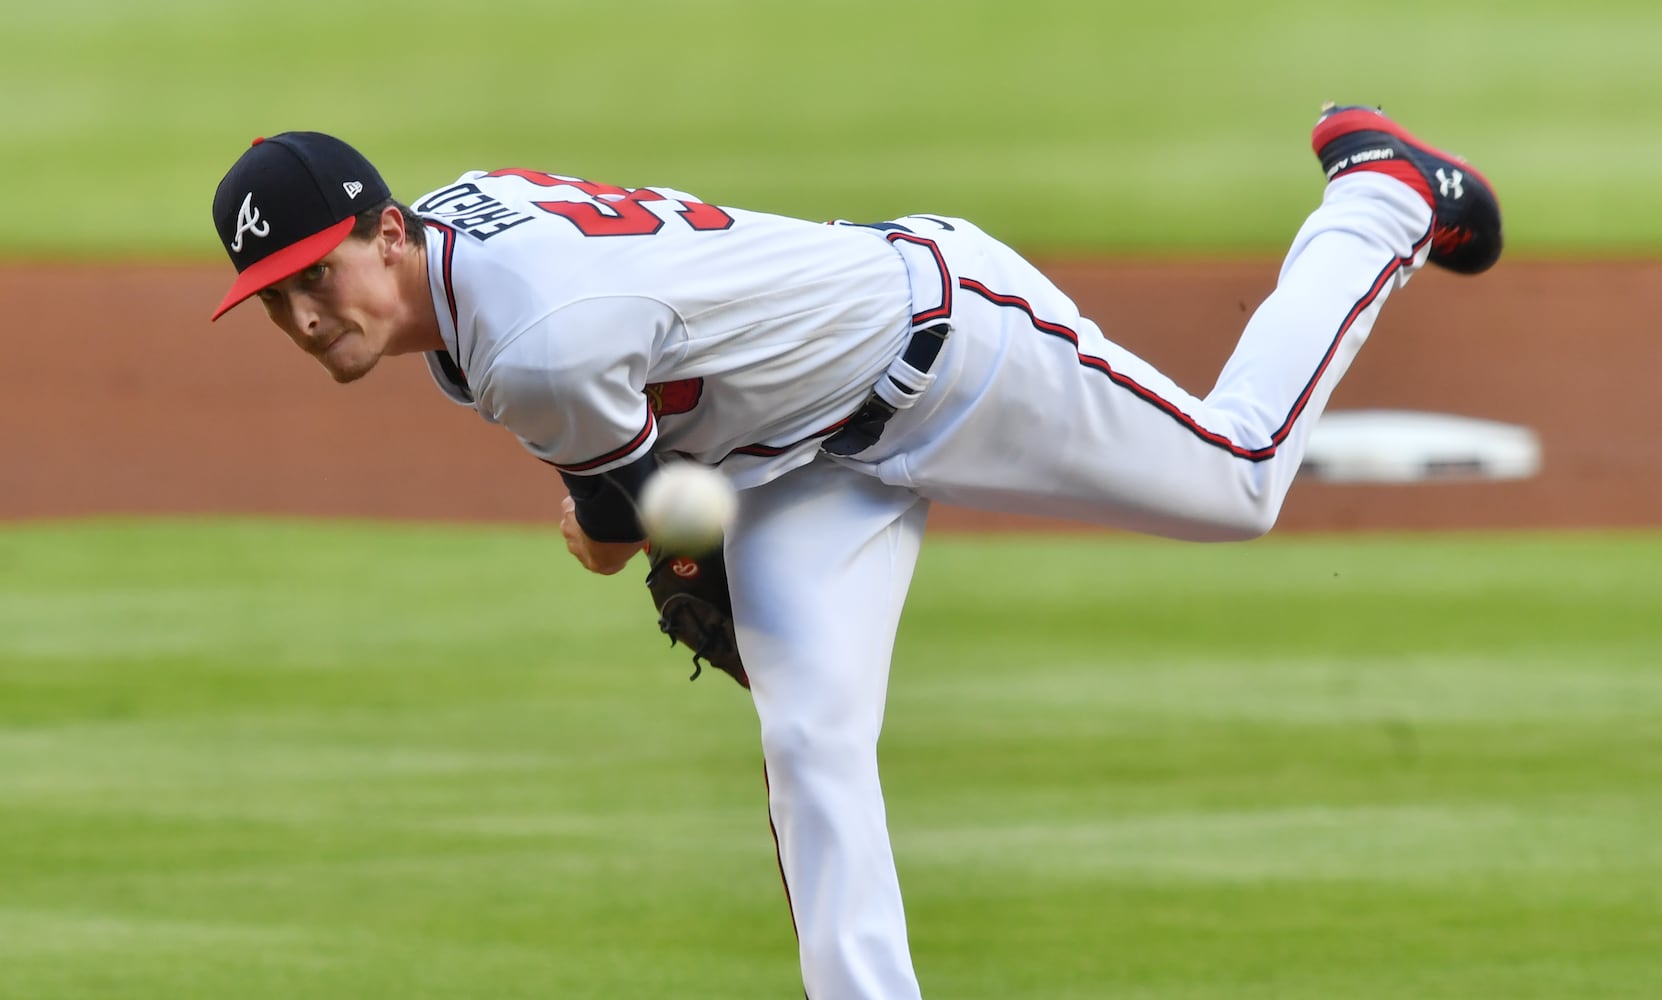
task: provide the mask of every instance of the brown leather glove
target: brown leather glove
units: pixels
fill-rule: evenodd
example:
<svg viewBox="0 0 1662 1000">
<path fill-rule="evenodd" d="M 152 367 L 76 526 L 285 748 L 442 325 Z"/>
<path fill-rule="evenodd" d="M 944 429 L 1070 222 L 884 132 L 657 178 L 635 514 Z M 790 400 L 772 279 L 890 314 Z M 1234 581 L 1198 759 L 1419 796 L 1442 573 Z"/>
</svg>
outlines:
<svg viewBox="0 0 1662 1000">
<path fill-rule="evenodd" d="M 672 555 L 662 550 L 649 550 L 650 566 L 646 583 L 659 614 L 659 629 L 669 636 L 673 647 L 678 641 L 692 650 L 694 671 L 690 679 L 696 679 L 702 673 L 702 662 L 708 662 L 725 672 L 747 690 L 749 683 L 737 647 L 723 553 L 718 550 L 697 559 Z"/>
</svg>

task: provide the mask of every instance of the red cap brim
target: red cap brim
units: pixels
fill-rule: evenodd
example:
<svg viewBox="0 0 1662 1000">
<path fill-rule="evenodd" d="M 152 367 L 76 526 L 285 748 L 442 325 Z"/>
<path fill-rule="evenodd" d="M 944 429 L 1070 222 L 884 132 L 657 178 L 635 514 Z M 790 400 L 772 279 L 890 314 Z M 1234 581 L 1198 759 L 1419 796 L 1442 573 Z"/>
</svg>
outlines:
<svg viewBox="0 0 1662 1000">
<path fill-rule="evenodd" d="M 268 286 L 283 280 L 312 265 L 339 246 L 351 232 L 355 219 L 350 217 L 288 246 L 260 260 L 241 272 L 227 294 L 212 315 L 210 321 L 216 320 L 236 305 Z"/>
</svg>

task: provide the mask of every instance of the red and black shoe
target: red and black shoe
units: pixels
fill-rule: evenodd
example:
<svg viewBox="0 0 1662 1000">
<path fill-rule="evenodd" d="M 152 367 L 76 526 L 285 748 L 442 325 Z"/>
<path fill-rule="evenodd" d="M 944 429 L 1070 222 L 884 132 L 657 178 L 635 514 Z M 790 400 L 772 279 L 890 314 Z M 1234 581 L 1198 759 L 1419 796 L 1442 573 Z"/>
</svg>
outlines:
<svg viewBox="0 0 1662 1000">
<path fill-rule="evenodd" d="M 1501 217 L 1497 198 L 1488 181 L 1461 158 L 1428 146 L 1405 131 L 1376 107 L 1325 105 L 1312 133 L 1312 145 L 1329 180 L 1364 169 L 1387 174 L 1406 183 L 1422 195 L 1433 210 L 1433 231 L 1429 262 L 1459 273 L 1476 274 L 1487 270 L 1499 259 L 1503 243 Z"/>
</svg>

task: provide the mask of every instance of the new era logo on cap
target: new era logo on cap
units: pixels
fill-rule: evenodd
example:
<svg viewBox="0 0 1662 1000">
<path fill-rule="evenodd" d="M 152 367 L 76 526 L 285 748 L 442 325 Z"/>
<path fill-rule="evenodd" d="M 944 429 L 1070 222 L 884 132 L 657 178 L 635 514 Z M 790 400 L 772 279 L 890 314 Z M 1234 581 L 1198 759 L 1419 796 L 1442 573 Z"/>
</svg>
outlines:
<svg viewBox="0 0 1662 1000">
<path fill-rule="evenodd" d="M 316 263 L 348 237 L 357 213 L 387 201 L 392 195 L 376 169 L 356 149 L 334 137 L 316 132 L 290 132 L 255 140 L 224 176 L 214 197 L 213 213 L 220 240 L 240 275 L 213 315 L 214 319 L 247 297 Z"/>
</svg>

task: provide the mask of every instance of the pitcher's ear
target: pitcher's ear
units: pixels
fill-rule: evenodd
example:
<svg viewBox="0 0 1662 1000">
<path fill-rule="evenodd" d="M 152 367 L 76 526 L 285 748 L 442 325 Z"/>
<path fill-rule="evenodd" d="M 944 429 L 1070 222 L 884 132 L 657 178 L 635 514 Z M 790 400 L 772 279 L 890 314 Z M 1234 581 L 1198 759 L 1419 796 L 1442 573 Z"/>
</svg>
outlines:
<svg viewBox="0 0 1662 1000">
<path fill-rule="evenodd" d="M 396 205 L 389 205 L 381 210 L 377 232 L 382 241 L 384 257 L 390 258 L 396 255 L 400 255 L 408 250 L 411 237 L 402 210 Z"/>
</svg>

